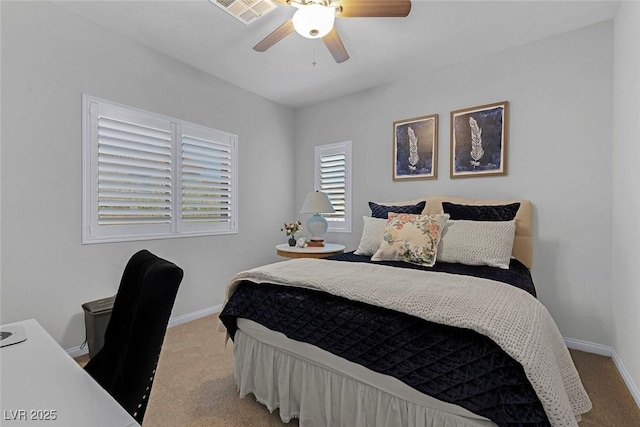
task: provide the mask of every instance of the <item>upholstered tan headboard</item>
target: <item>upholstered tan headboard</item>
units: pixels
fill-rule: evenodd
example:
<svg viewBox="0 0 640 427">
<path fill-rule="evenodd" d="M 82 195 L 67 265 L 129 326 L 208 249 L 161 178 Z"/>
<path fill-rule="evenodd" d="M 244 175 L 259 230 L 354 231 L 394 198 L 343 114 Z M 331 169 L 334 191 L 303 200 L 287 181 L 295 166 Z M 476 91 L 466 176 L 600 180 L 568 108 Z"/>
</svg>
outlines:
<svg viewBox="0 0 640 427">
<path fill-rule="evenodd" d="M 423 214 L 428 214 L 443 213 L 442 202 L 444 201 L 457 204 L 468 205 L 504 205 L 519 202 L 520 206 L 515 218 L 516 222 L 516 227 L 514 243 L 512 253 L 513 257 L 517 259 L 530 269 L 532 265 L 531 222 L 531 202 L 528 200 L 478 200 L 449 196 L 434 196 L 402 202 L 382 203 L 388 205 L 397 205 L 414 204 L 426 199 L 426 205 Z"/>
</svg>

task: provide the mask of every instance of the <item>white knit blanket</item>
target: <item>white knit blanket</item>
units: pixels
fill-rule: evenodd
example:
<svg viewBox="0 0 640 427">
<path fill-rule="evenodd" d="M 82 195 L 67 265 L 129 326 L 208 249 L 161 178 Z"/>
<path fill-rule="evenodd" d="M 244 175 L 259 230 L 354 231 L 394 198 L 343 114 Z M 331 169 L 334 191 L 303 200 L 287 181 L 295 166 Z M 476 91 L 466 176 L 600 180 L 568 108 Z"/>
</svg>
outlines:
<svg viewBox="0 0 640 427">
<path fill-rule="evenodd" d="M 316 289 L 353 300 L 383 307 L 415 316 L 432 322 L 470 329 L 489 337 L 508 354 L 521 364 L 541 402 L 552 426 L 577 426 L 576 417 L 591 410 L 591 405 L 566 346 L 555 323 L 545 307 L 535 298 L 523 290 L 499 282 L 474 277 L 391 267 L 366 263 L 353 263 L 316 259 L 296 259 L 268 265 L 239 273 L 233 278 L 227 289 L 227 300 L 241 281 L 246 280 L 256 283 L 267 283 Z"/>
</svg>

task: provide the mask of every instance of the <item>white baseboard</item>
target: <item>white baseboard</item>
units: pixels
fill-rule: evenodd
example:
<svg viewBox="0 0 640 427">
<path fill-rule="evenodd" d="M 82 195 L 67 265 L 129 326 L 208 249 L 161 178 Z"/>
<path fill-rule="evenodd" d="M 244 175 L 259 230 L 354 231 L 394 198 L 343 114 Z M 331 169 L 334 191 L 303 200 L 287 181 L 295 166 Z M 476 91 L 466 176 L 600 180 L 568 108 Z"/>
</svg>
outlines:
<svg viewBox="0 0 640 427">
<path fill-rule="evenodd" d="M 568 348 L 585 352 L 595 354 L 611 357 L 614 351 L 612 347 L 576 339 L 568 338 L 565 337 L 564 340 Z"/>
<path fill-rule="evenodd" d="M 568 348 L 596 354 L 611 357 L 622 378 L 639 408 L 640 408 L 640 391 L 636 385 L 613 347 L 603 345 L 580 340 L 569 338 L 564 338 L 566 344 Z"/>
<path fill-rule="evenodd" d="M 207 308 L 183 315 L 172 318 L 169 320 L 168 327 L 172 327 L 210 315 L 215 313 L 219 313 L 222 309 L 224 305 L 220 304 L 219 305 L 208 307 Z"/>
<path fill-rule="evenodd" d="M 222 309 L 222 304 L 213 306 L 187 314 L 174 317 L 169 319 L 168 326 L 169 328 L 210 315 L 216 313 L 220 312 Z M 88 346 L 86 343 L 80 346 L 70 348 L 65 350 L 72 358 L 76 358 L 80 356 L 84 355 L 88 353 Z"/>
<path fill-rule="evenodd" d="M 76 358 L 86 354 L 88 353 L 88 344 L 87 346 L 86 343 L 82 345 L 70 348 L 65 350 L 72 358 Z"/>
</svg>

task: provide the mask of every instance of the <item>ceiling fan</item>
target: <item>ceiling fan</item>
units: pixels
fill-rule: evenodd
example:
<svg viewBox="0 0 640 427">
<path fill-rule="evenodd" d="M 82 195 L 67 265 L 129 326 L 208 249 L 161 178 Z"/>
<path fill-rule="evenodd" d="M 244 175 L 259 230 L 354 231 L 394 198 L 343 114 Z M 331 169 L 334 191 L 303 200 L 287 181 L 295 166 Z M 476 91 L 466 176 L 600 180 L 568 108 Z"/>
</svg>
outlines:
<svg viewBox="0 0 640 427">
<path fill-rule="evenodd" d="M 321 38 L 337 63 L 345 62 L 349 56 L 334 25 L 335 18 L 371 17 L 406 17 L 411 9 L 411 0 L 271 0 L 277 3 L 298 8 L 292 18 L 284 23 L 258 43 L 253 49 L 260 52 L 265 51 L 295 31 L 306 38 Z"/>
</svg>

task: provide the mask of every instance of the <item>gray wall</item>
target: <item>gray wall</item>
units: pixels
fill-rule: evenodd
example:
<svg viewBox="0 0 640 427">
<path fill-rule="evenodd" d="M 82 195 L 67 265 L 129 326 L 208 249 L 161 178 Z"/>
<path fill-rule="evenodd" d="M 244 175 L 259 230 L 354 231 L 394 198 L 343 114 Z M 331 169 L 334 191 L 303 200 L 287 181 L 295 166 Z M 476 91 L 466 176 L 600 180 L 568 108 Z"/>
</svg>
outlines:
<svg viewBox="0 0 640 427">
<path fill-rule="evenodd" d="M 353 234 L 329 234 L 328 239 L 344 243 L 351 249 L 356 249 L 362 230 L 362 216 L 369 214 L 367 201 L 408 200 L 429 195 L 454 195 L 466 197 L 500 199 L 527 198 L 533 202 L 533 276 L 540 298 L 550 311 L 564 336 L 612 346 L 611 279 L 612 126 L 613 28 L 609 22 L 422 74 L 415 77 L 296 111 L 296 206 L 300 206 L 307 191 L 313 188 L 313 176 L 308 172 L 313 166 L 313 146 L 344 140 L 353 141 Z M 510 101 L 508 176 L 458 179 L 449 179 L 449 111 L 504 100 Z M 434 113 L 440 114 L 438 179 L 430 181 L 392 182 L 392 121 Z"/>
<path fill-rule="evenodd" d="M 640 238 L 640 169 L 637 162 L 640 157 L 640 51 L 639 47 L 640 35 L 640 2 L 622 2 L 615 19 L 614 46 L 613 167 L 613 253 L 612 307 L 614 326 L 613 345 L 628 371 L 636 386 L 640 385 L 640 333 L 638 327 L 640 323 L 640 279 L 637 271 L 640 258 L 640 249 L 638 245 Z M 636 388 L 636 396 L 640 395 Z"/>
<path fill-rule="evenodd" d="M 186 271 L 172 315 L 180 316 L 222 303 L 224 288 L 233 274 L 244 269 L 276 260 L 274 244 L 284 239 L 277 226 L 293 211 L 292 194 L 294 190 L 289 169 L 273 166 L 293 163 L 294 112 L 130 41 L 48 3 L 36 2 L 2 2 L 2 230 L 2 295 L 0 324 L 35 317 L 65 349 L 78 346 L 85 340 L 81 303 L 115 294 L 126 260 L 137 250 L 145 248 L 176 263 Z M 240 177 L 239 182 L 240 209 L 239 234 L 235 235 L 90 245 L 81 245 L 81 93 L 86 93 L 128 105 L 231 132 L 239 136 Z"/>
</svg>

